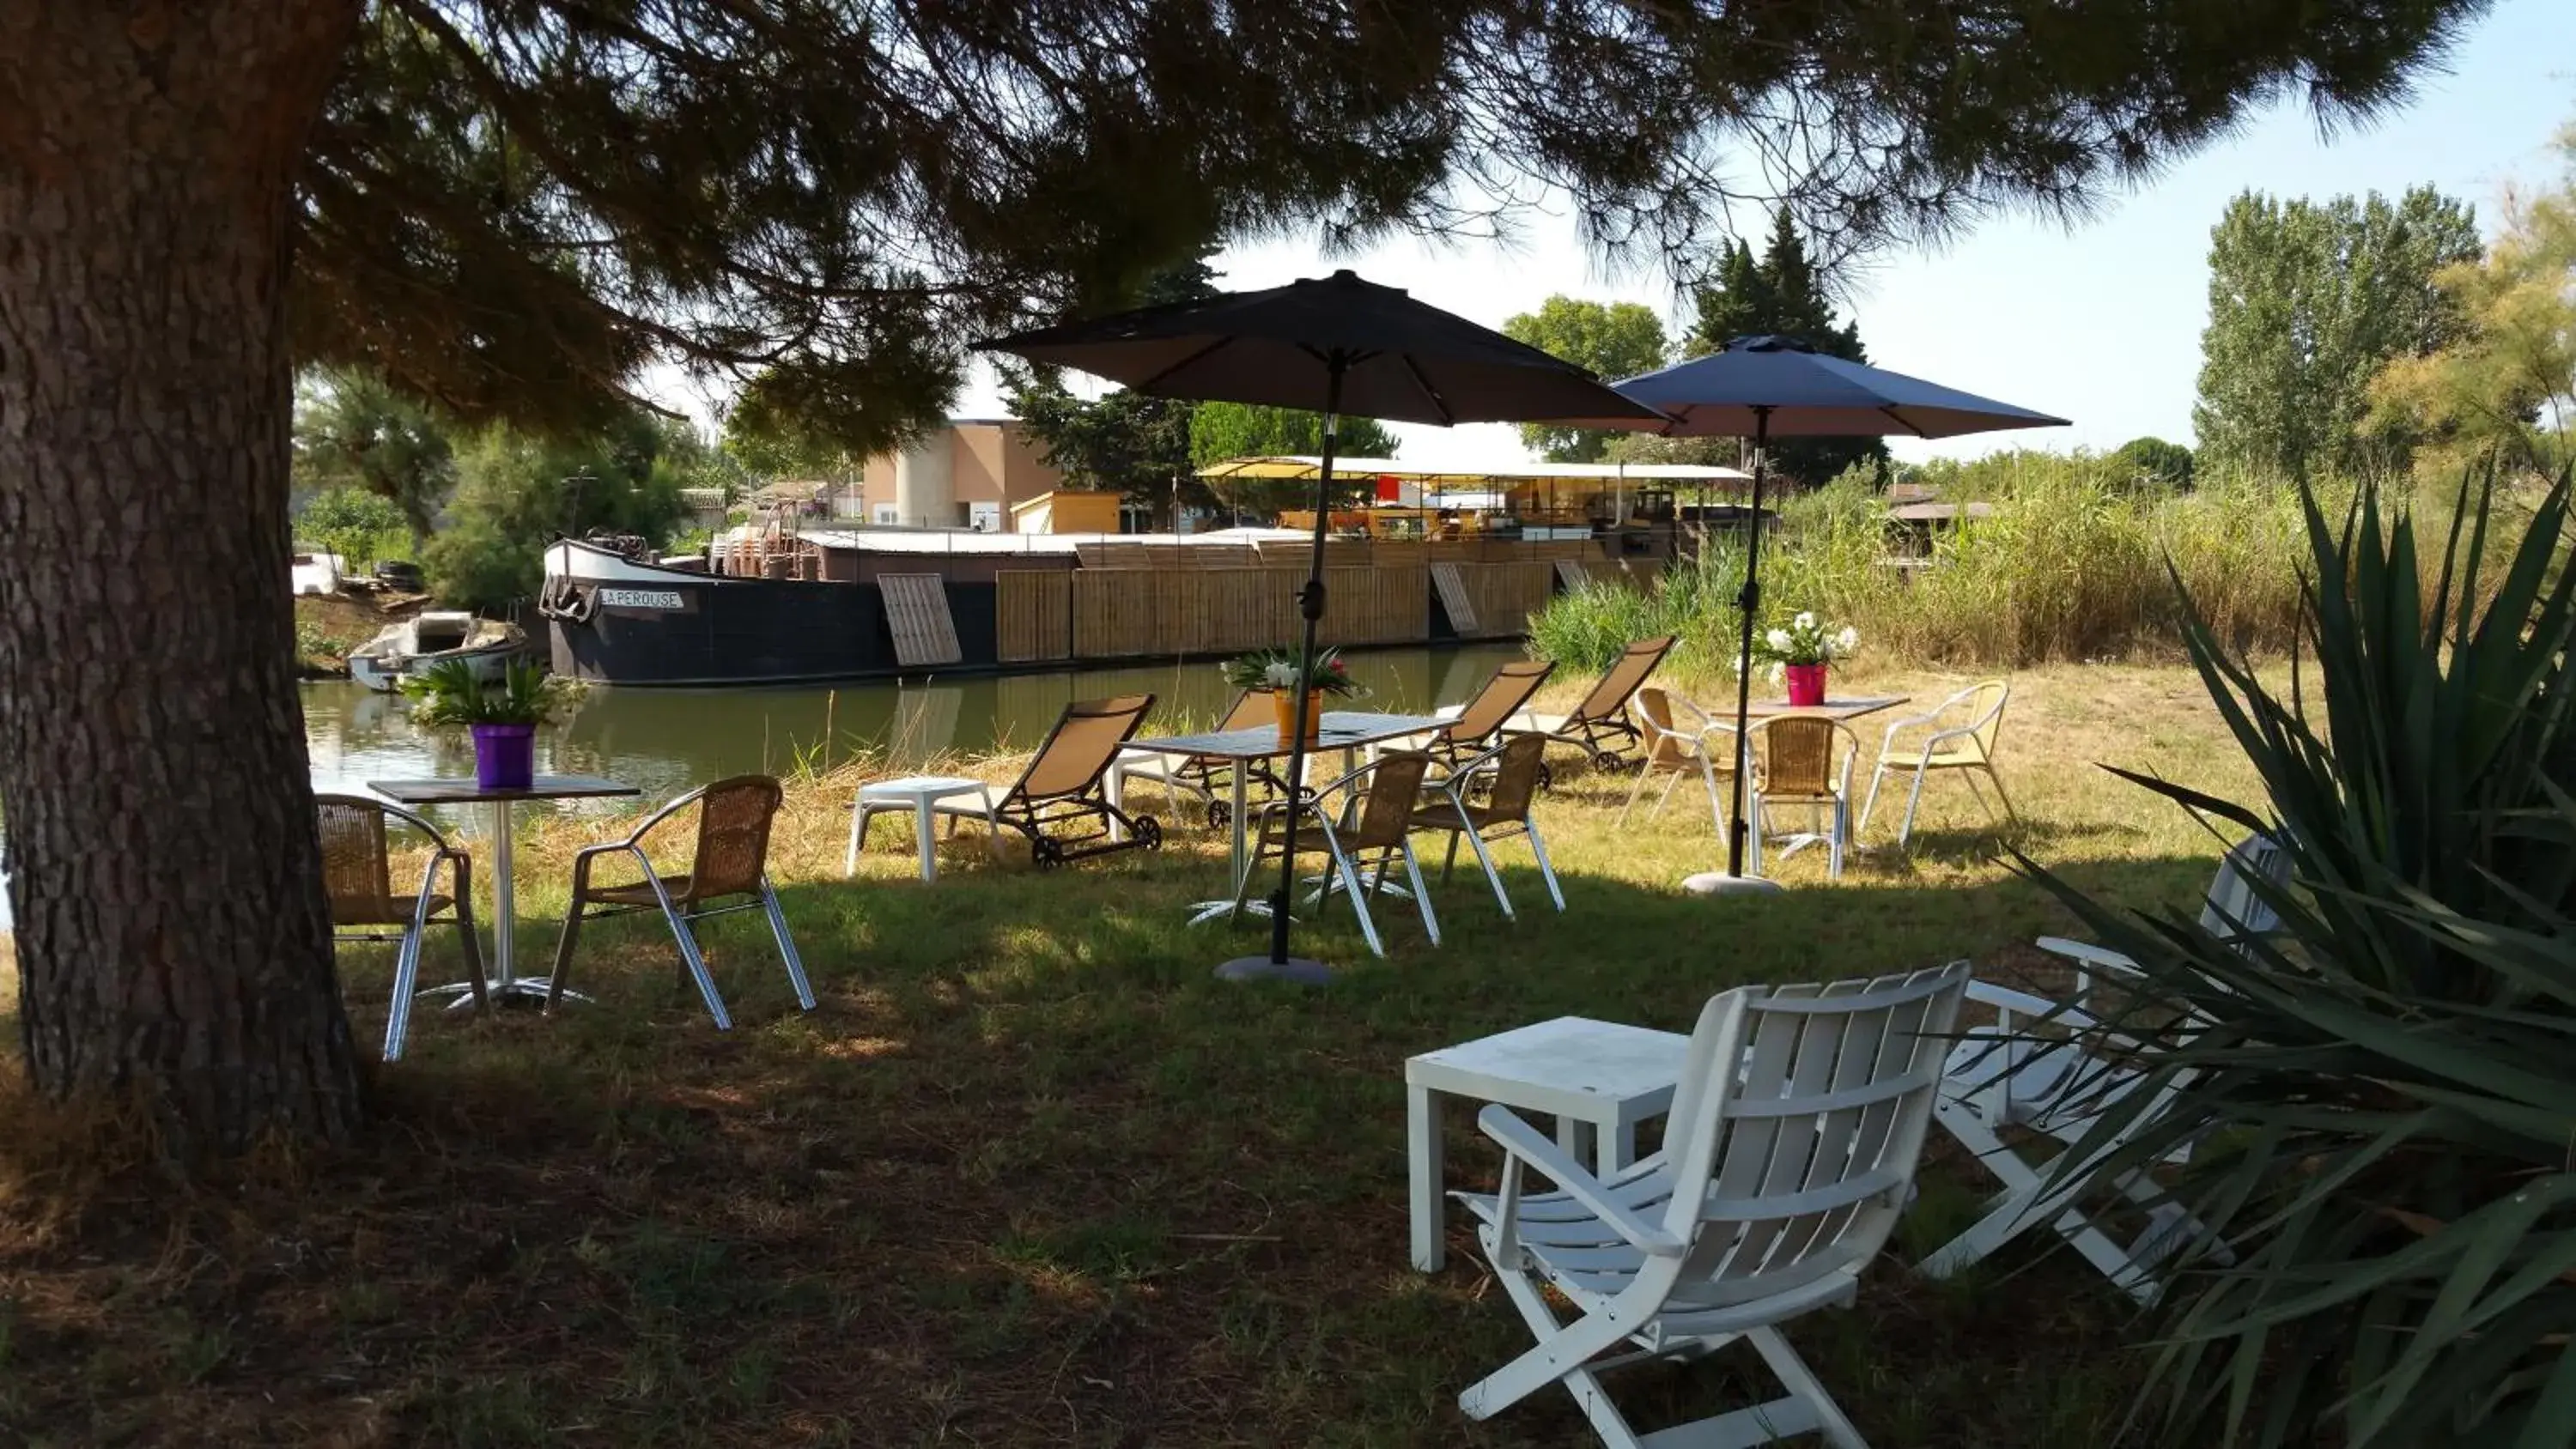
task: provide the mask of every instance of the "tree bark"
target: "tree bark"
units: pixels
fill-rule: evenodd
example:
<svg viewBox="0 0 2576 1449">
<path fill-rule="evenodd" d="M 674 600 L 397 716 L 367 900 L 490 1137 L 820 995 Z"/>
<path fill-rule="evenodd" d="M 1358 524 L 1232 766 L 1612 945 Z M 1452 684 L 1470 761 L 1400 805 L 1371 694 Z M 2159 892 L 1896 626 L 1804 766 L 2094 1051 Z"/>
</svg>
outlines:
<svg viewBox="0 0 2576 1449">
<path fill-rule="evenodd" d="M 285 305 L 296 170 L 358 16 L 358 0 L 0 0 L 0 505 L 0 802 L 5 800 L 26 1068 L 47 1096 L 131 1095 L 150 1105 L 174 1156 L 238 1151 L 267 1133 L 340 1141 L 365 1120 L 355 1053 L 337 991 L 292 651 L 287 514 L 291 383 Z"/>
</svg>

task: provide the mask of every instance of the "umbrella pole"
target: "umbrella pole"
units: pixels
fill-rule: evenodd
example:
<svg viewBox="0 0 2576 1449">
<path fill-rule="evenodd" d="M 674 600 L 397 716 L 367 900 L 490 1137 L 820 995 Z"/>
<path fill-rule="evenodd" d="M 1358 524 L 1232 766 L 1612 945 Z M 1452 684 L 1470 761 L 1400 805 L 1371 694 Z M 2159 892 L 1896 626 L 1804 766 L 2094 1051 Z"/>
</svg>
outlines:
<svg viewBox="0 0 2576 1449">
<path fill-rule="evenodd" d="M 1745 579 L 1738 599 L 1741 617 L 1735 733 L 1738 756 L 1732 776 L 1728 876 L 1742 878 L 1748 826 L 1745 814 L 1746 774 L 1750 761 L 1746 745 L 1749 710 L 1751 652 L 1760 598 L 1759 561 L 1763 529 L 1761 507 L 1767 460 L 1767 430 L 1770 407 L 1758 406 L 1753 409 L 1755 419 L 1754 462 L 1751 491 L 1751 535 L 1748 544 Z"/>
<path fill-rule="evenodd" d="M 1309 578 L 1299 596 L 1303 625 L 1298 678 L 1302 682 L 1312 679 L 1317 649 L 1319 623 L 1325 611 L 1324 567 L 1339 410 L 1347 359 L 1337 350 L 1328 359 L 1322 445 Z M 1295 727 L 1286 775 L 1289 806 L 1285 818 L 1280 885 L 1272 903 L 1270 964 L 1276 969 L 1287 966 L 1291 903 L 1294 897 L 1300 810 L 1313 689 L 1300 688 L 1294 706 Z"/>
</svg>

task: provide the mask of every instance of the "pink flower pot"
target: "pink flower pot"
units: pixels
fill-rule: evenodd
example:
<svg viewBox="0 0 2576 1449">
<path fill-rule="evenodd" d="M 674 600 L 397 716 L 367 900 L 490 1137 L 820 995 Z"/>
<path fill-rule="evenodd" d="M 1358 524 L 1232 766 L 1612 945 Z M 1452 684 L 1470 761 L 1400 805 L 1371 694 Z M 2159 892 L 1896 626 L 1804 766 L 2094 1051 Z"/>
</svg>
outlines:
<svg viewBox="0 0 2576 1449">
<path fill-rule="evenodd" d="M 1789 703 L 1794 706 L 1819 706 L 1825 703 L 1828 666 L 1824 664 L 1801 665 L 1792 664 L 1783 666 Z"/>
</svg>

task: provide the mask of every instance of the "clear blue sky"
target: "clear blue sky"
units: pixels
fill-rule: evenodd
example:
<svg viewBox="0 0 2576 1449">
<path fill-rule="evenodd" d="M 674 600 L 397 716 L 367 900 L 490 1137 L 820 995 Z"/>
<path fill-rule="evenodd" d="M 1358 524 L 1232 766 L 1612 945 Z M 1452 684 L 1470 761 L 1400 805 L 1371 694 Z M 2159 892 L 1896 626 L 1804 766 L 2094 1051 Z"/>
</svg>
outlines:
<svg viewBox="0 0 2576 1449">
<path fill-rule="evenodd" d="M 2506 182 L 2538 183 L 2556 174 L 2551 137 L 2576 115 L 2576 0 L 2502 0 L 2451 55 L 2446 73 L 2425 75 L 2414 100 L 2368 127 L 2323 139 L 2303 106 L 2279 106 L 2072 227 L 2021 215 L 1989 219 L 1938 253 L 1885 254 L 1856 279 L 1846 310 L 1856 314 L 1874 363 L 2073 419 L 2073 428 L 1896 447 L 1901 456 L 1973 455 L 2001 445 L 2113 447 L 2142 433 L 2186 441 L 2205 314 L 2207 233 L 2229 198 L 2248 187 L 2283 195 L 2393 192 L 2424 182 L 2474 203 L 2488 230 Z M 1343 265 L 1491 326 L 1555 293 L 1639 301 L 1677 318 L 1670 285 L 1658 276 L 1605 277 L 1562 215 L 1529 217 L 1515 248 L 1479 244 L 1435 249 L 1405 240 L 1350 258 L 1324 259 L 1310 242 L 1276 242 L 1228 251 L 1217 261 L 1229 288 L 1269 286 Z M 1401 428 L 1407 459 L 1465 464 L 1517 462 L 1526 456 L 1508 427 Z M 989 384 L 972 386 L 957 410 L 965 416 L 1001 410 Z"/>
</svg>

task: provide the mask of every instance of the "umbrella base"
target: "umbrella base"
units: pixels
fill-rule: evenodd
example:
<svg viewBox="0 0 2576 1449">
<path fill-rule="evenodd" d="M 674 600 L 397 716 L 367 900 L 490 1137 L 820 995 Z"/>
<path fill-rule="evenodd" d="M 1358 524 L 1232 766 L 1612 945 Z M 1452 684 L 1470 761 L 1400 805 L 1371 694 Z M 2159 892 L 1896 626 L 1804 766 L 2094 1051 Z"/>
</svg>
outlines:
<svg viewBox="0 0 2576 1449">
<path fill-rule="evenodd" d="M 1708 896 L 1745 896 L 1778 894 L 1784 891 L 1778 883 L 1760 877 L 1738 876 L 1720 872 L 1704 872 L 1685 877 L 1681 888 L 1692 894 Z"/>
<path fill-rule="evenodd" d="M 1320 986 L 1329 984 L 1332 978 L 1331 970 L 1319 961 L 1305 958 L 1291 958 L 1284 962 L 1275 962 L 1267 955 L 1233 958 L 1216 968 L 1215 975 L 1220 980 L 1236 982 L 1276 980 L 1297 984 Z"/>
</svg>

